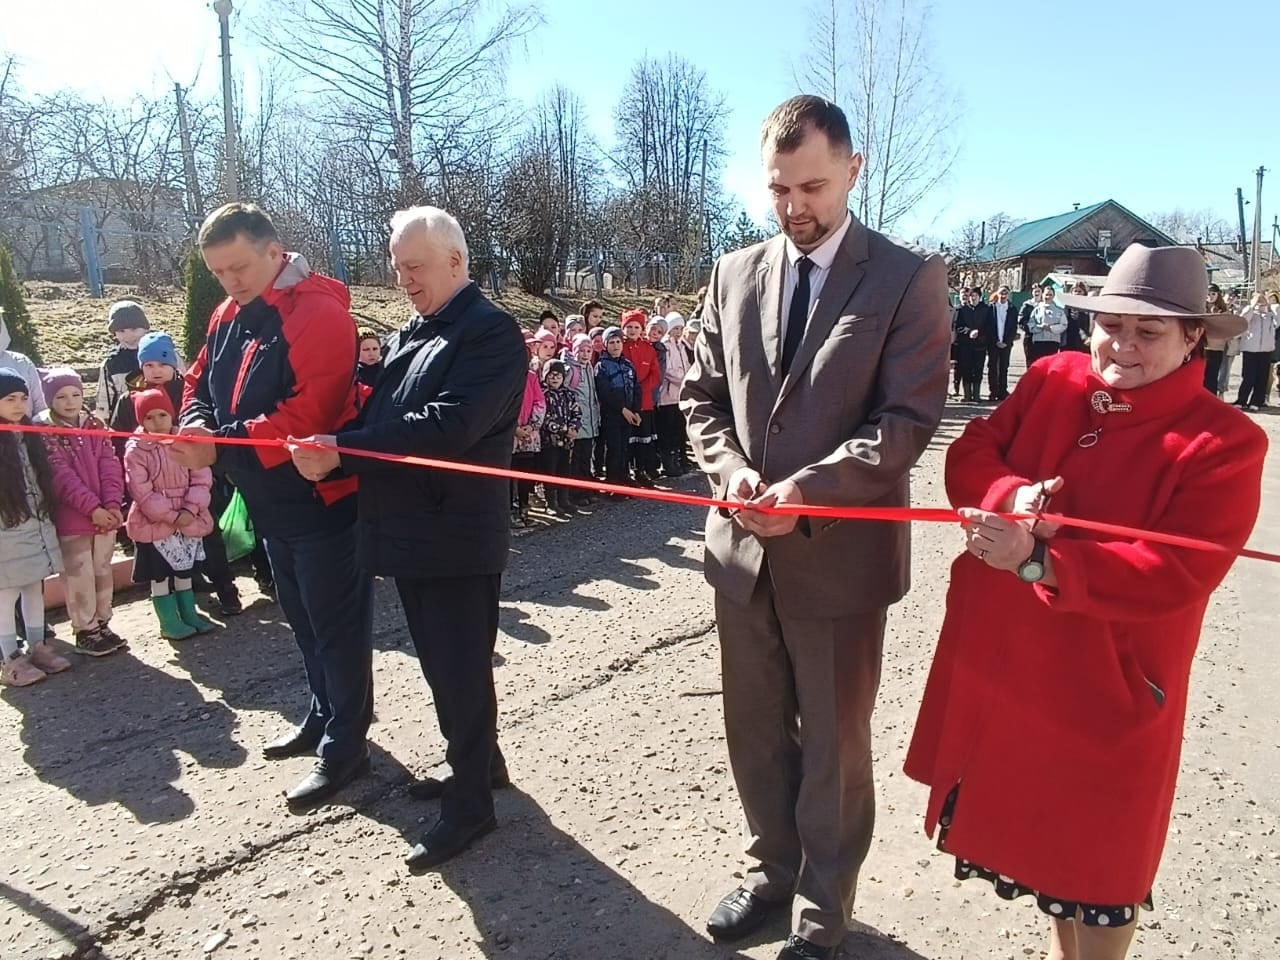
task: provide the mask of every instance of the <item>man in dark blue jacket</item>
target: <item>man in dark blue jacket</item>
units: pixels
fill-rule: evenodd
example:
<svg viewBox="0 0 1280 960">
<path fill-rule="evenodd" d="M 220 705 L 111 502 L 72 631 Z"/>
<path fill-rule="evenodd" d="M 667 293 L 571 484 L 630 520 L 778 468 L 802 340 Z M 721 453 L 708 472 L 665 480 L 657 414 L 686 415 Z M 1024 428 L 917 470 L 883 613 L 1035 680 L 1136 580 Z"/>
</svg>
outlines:
<svg viewBox="0 0 1280 960">
<path fill-rule="evenodd" d="M 211 214 L 200 230 L 199 241 L 205 261 L 230 296 L 213 311 L 206 342 L 186 377 L 180 435 L 272 440 L 333 431 L 354 417 L 357 334 L 346 288 L 338 281 L 312 273 L 301 255 L 285 253 L 270 218 L 255 205 L 230 203 Z M 177 442 L 173 457 L 189 467 L 209 466 L 229 477 L 241 493 L 257 532 L 264 537 L 280 603 L 302 653 L 311 694 L 310 711 L 300 727 L 263 748 L 269 760 L 319 752 L 319 764 L 285 797 L 292 808 L 319 804 L 369 768 L 367 733 L 373 710 L 371 659 L 372 580 L 355 562 L 355 479 L 315 484 L 299 475 L 285 449 Z"/>
<path fill-rule="evenodd" d="M 413 797 L 442 800 L 440 817 L 406 859 L 412 869 L 428 869 L 453 857 L 496 826 L 491 789 L 509 782 L 496 735 L 497 708 L 491 659 L 497 636 L 501 576 L 510 551 L 509 481 L 343 454 L 331 448 L 415 456 L 508 469 L 527 372 L 525 341 L 516 322 L 486 299 L 468 276 L 467 244 L 457 220 L 439 208 L 417 207 L 397 213 L 392 220 L 391 261 L 416 314 L 388 343 L 382 373 L 357 422 L 333 436 L 311 437 L 294 449 L 294 461 L 302 475 L 319 481 L 337 469 L 359 478 L 359 560 L 371 574 L 394 577 L 420 664 L 432 692 L 452 774 L 444 780 L 426 779 L 411 787 Z"/>
</svg>

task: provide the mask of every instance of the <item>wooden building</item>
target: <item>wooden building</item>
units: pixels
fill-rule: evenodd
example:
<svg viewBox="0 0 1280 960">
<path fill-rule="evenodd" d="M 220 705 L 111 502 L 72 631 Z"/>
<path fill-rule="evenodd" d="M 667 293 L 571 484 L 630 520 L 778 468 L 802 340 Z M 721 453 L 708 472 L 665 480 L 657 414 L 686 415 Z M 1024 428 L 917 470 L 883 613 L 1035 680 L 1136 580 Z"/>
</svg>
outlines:
<svg viewBox="0 0 1280 960">
<path fill-rule="evenodd" d="M 973 272 L 982 276 L 984 289 L 1006 284 L 1012 292 L 1028 292 L 1049 275 L 1106 275 L 1119 254 L 1133 242 L 1153 246 L 1173 245 L 1177 242 L 1112 199 L 1021 225 L 1011 230 L 999 239 L 980 248 L 974 256 Z"/>
</svg>

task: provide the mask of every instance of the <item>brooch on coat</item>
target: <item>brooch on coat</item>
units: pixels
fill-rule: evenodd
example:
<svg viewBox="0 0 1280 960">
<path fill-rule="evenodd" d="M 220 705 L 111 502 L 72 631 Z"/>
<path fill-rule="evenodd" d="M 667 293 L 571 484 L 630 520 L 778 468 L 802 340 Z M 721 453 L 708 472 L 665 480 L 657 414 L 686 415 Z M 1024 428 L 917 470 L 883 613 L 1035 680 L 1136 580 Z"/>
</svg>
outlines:
<svg viewBox="0 0 1280 960">
<path fill-rule="evenodd" d="M 1103 390 L 1097 390 L 1091 394 L 1089 403 L 1092 409 L 1099 414 L 1120 413 L 1128 413 L 1133 411 L 1132 405 L 1126 402 L 1116 402 L 1109 393 Z M 1099 427 L 1082 435 L 1077 441 L 1078 446 L 1085 449 L 1095 446 L 1099 441 L 1103 429 Z"/>
</svg>

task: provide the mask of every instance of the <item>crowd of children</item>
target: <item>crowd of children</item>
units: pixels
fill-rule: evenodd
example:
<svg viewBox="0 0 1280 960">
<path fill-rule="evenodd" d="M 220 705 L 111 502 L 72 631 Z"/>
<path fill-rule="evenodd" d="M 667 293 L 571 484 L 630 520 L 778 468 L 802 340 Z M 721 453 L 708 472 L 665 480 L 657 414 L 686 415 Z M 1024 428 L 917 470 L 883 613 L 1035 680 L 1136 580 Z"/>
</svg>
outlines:
<svg viewBox="0 0 1280 960">
<path fill-rule="evenodd" d="M 0 432 L 0 683 L 26 687 L 72 666 L 51 648 L 44 613 L 44 580 L 59 574 L 77 653 L 98 658 L 128 646 L 111 626 L 114 585 L 113 565 L 118 539 L 134 551 L 132 582 L 148 585 L 161 636 L 180 641 L 215 629 L 196 609 L 195 577 L 207 577 L 218 600 L 212 609 L 224 617 L 242 610 L 215 516 L 231 498 L 209 469 L 189 470 L 173 461 L 166 438 L 174 433 L 181 401 L 183 364 L 169 335 L 152 331 L 141 305 L 121 300 L 108 310 L 108 331 L 117 342 L 101 364 L 93 412 L 87 410 L 84 385 L 76 371 L 64 366 L 40 371 L 26 356 L 7 349 L 8 337 L 0 318 L 0 419 L 9 423 L 129 433 L 129 439 L 82 434 Z"/>
<path fill-rule="evenodd" d="M 701 323 L 669 310 L 670 298 L 660 298 L 654 309 L 668 309 L 664 316 L 638 309 L 623 312 L 618 325 L 604 326 L 604 306 L 593 299 L 582 304 L 580 313 L 568 316 L 562 325 L 554 310 L 543 311 L 538 328 L 525 334 L 531 364 L 513 450 L 513 468 L 588 481 L 599 478 L 612 484 L 652 486 L 661 478 L 674 479 L 688 472 L 690 464 L 683 419 L 678 408 L 679 387 L 692 362 Z M 571 518 L 578 507 L 590 506 L 597 498 L 591 491 L 543 483 L 547 511 L 561 518 Z M 517 481 L 512 484 L 512 524 L 517 527 L 528 525 L 533 482 Z"/>
<path fill-rule="evenodd" d="M 661 478 L 676 479 L 691 469 L 683 418 L 678 407 L 680 386 L 693 361 L 693 349 L 700 332 L 699 307 L 689 321 L 671 309 L 671 296 L 657 297 L 652 315 L 641 308 L 624 312 L 617 325 L 605 327 L 603 304 L 593 300 L 582 303 L 581 312 L 561 319 L 552 309 L 542 311 L 537 327 L 526 332 L 529 367 L 513 446 L 512 469 L 585 481 L 604 480 L 614 484 L 652 486 Z M 365 395 L 373 389 L 383 365 L 381 337 L 369 328 L 359 331 L 358 389 Z M 566 520 L 597 501 L 596 494 L 584 489 L 541 484 L 548 513 Z M 538 482 L 519 479 L 511 482 L 511 519 L 514 527 L 528 526 Z"/>
</svg>

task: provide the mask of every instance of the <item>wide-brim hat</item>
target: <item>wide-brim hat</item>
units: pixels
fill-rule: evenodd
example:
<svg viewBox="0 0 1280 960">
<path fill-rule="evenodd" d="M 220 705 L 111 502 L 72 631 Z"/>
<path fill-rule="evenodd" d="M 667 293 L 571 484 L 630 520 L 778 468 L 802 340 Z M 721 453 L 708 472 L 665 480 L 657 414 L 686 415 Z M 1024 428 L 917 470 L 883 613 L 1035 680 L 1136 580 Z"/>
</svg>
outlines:
<svg viewBox="0 0 1280 960">
<path fill-rule="evenodd" d="M 1216 339 L 1230 339 L 1244 332 L 1248 325 L 1247 319 L 1231 313 L 1207 312 L 1208 276 L 1202 256 L 1192 247 L 1147 247 L 1134 242 L 1117 259 L 1098 296 L 1059 294 L 1057 298 L 1061 306 L 1103 314 L 1185 318 L 1201 320 L 1207 335 Z"/>
</svg>

